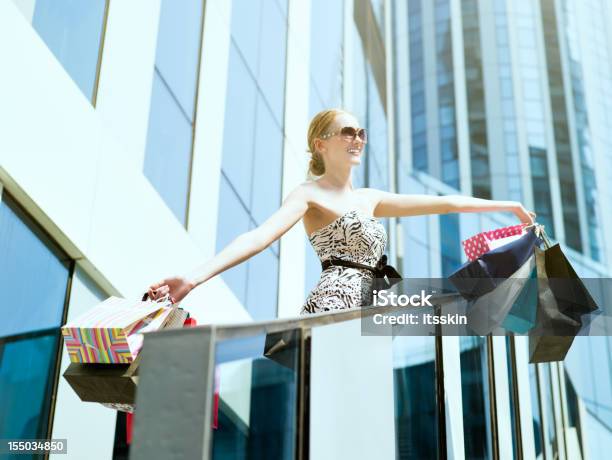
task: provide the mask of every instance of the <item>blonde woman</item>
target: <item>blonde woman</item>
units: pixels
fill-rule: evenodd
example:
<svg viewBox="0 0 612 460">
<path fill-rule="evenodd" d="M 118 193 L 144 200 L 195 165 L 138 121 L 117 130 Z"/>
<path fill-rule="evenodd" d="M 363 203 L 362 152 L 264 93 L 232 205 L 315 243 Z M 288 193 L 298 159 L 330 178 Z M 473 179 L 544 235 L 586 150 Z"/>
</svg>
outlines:
<svg viewBox="0 0 612 460">
<path fill-rule="evenodd" d="M 311 292 L 301 309 L 300 314 L 360 307 L 368 301 L 364 296 L 376 275 L 385 272 L 386 258 L 384 252 L 387 241 L 386 231 L 378 218 L 469 212 L 509 211 L 515 214 L 522 223 L 534 223 L 535 214 L 526 210 L 520 203 L 511 201 L 495 201 L 458 195 L 442 196 L 397 194 L 369 188 L 354 189 L 352 185 L 352 170 L 361 164 L 367 139 L 366 131 L 352 114 L 338 108 L 320 112 L 312 119 L 308 131 L 308 144 L 310 155 L 309 174 L 317 178 L 303 183 L 290 193 L 276 212 L 258 227 L 239 236 L 210 260 L 187 276 L 179 276 L 165 279 L 150 286 L 147 294 L 154 299 L 169 295 L 173 302 L 180 302 L 190 291 L 213 277 L 263 251 L 301 220 L 312 245 L 321 260 L 323 269 L 319 282 Z"/>
</svg>

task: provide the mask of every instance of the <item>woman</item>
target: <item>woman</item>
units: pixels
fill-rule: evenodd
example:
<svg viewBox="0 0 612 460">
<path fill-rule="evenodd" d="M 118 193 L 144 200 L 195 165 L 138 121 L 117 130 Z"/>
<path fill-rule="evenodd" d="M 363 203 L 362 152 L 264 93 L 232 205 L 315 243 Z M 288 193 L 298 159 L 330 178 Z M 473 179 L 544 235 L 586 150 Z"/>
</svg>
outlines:
<svg viewBox="0 0 612 460">
<path fill-rule="evenodd" d="M 367 139 L 366 133 L 354 116 L 344 110 L 333 109 L 320 112 L 312 119 L 308 132 L 308 144 L 311 155 L 309 173 L 320 178 L 300 184 L 286 198 L 279 209 L 259 227 L 239 236 L 219 253 L 190 275 L 168 278 L 149 286 L 148 295 L 155 300 L 168 294 L 173 302 L 180 302 L 191 290 L 213 277 L 264 250 L 302 219 L 311 243 L 322 262 L 324 269 L 317 285 L 309 295 L 300 314 L 357 307 L 367 302 L 363 295 L 376 273 L 373 267 L 384 265 L 383 253 L 387 242 L 387 233 L 377 217 L 399 217 L 462 212 L 511 211 L 524 223 L 533 223 L 535 214 L 526 210 L 520 203 L 509 201 L 494 201 L 463 196 L 403 195 L 372 189 L 353 189 L 351 178 L 353 167 L 360 165 Z"/>
</svg>

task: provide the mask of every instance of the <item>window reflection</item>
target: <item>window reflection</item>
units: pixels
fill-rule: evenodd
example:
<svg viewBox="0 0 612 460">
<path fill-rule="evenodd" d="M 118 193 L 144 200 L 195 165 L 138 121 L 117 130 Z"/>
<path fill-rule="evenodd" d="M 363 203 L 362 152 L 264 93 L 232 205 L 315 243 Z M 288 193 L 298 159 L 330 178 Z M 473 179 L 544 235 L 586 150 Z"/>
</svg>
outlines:
<svg viewBox="0 0 612 460">
<path fill-rule="evenodd" d="M 555 418 L 551 376 L 551 366 L 549 362 L 544 364 L 540 364 L 538 374 L 540 391 L 542 402 L 542 410 L 545 416 L 543 435 L 545 454 L 546 458 L 558 458 L 558 448 L 556 434 L 556 422 Z"/>
<path fill-rule="evenodd" d="M 168 0 L 162 0 L 161 4 L 151 101 L 144 167 L 144 173 L 180 222 L 186 224 L 190 181 L 193 134 L 202 27 L 203 2 L 199 0 L 192 0 L 185 2 L 175 2 Z"/>
<path fill-rule="evenodd" d="M 435 371 L 435 337 L 426 337 L 398 336 L 393 339 L 393 359 L 396 441 L 397 459 L 414 459 L 437 458 L 437 426 L 438 422 L 437 417 Z"/>
<path fill-rule="evenodd" d="M 42 39 L 86 97 L 95 104 L 100 56 L 106 17 L 107 0 L 91 0 L 86 2 L 77 0 L 13 0 Z"/>
<path fill-rule="evenodd" d="M 213 458 L 218 459 L 234 458 L 253 459 L 293 459 L 295 454 L 297 409 L 297 395 L 299 344 L 299 331 L 286 331 L 288 332 L 222 341 L 216 347 L 216 376 L 219 398 L 218 428 L 213 430 Z M 286 346 L 279 348 L 274 346 L 281 340 Z"/>
<path fill-rule="evenodd" d="M 427 171 L 428 167 L 426 121 L 426 114 L 425 93 L 423 36 L 421 0 L 409 0 L 408 7 L 410 72 L 411 112 L 412 128 L 412 148 L 413 168 L 418 170 Z"/>
<path fill-rule="evenodd" d="M 532 415 L 532 421 L 534 436 L 534 441 L 536 458 L 539 459 L 543 458 L 543 440 L 542 421 L 540 399 L 538 385 L 537 365 L 533 364 L 529 364 L 529 375 Z"/>
<path fill-rule="evenodd" d="M 491 182 L 488 151 L 487 126 L 484 92 L 484 84 L 481 52 L 481 36 L 480 32 L 478 2 L 474 0 L 466 0 L 461 2 L 463 23 L 466 88 L 468 107 L 469 134 L 473 192 L 474 196 L 482 198 L 491 198 Z"/>
<path fill-rule="evenodd" d="M 286 1 L 255 2 L 243 0 L 234 0 L 232 4 L 231 29 L 223 144 L 222 175 L 217 237 L 217 251 L 221 250 L 238 235 L 261 224 L 277 210 L 281 202 L 282 155 L 286 41 Z M 276 316 L 276 301 L 278 289 L 279 242 L 245 263 L 223 273 L 222 277 L 255 319 L 269 319 Z"/>
<path fill-rule="evenodd" d="M 582 454 L 584 457 L 584 448 L 582 436 L 579 435 L 582 431 L 582 424 L 583 422 L 580 417 L 580 412 L 578 398 L 575 387 L 569 374 L 564 370 L 567 414 L 568 425 L 569 431 L 568 429 L 565 435 L 569 437 L 572 436 L 577 438 L 578 444 Z"/>
<path fill-rule="evenodd" d="M 488 382 L 487 350 L 486 339 L 482 337 L 469 336 L 460 338 L 460 347 L 461 351 L 460 358 L 464 432 L 465 454 L 468 459 L 487 459 L 492 457 L 491 442 L 492 438 L 489 407 L 491 397 Z"/>
<path fill-rule="evenodd" d="M 442 276 L 447 277 L 461 266 L 461 244 L 459 230 L 459 218 L 458 214 L 444 214 L 439 217 L 442 266 Z"/>
<path fill-rule="evenodd" d="M 510 405 L 510 415 L 511 417 L 510 426 L 512 437 L 512 452 L 518 455 L 518 440 L 520 436 L 520 403 L 516 397 L 518 394 L 518 384 L 515 371 L 514 338 L 510 336 L 505 336 L 506 348 L 506 357 L 508 384 L 509 399 Z"/>
<path fill-rule="evenodd" d="M 160 73 L 156 70 L 154 74 L 146 151 L 144 163 L 144 173 L 180 222 L 185 223 L 187 216 L 187 197 L 189 185 L 190 163 L 192 147 L 192 126 L 186 115 L 176 103 L 173 95 Z"/>
<path fill-rule="evenodd" d="M 45 235 L 5 192 L 0 203 L 0 289 L 4 292 L 10 292 L 10 300 L 0 304 L 0 405 L 0 439 L 38 439 L 47 437 L 52 395 L 55 385 L 55 370 L 58 357 L 59 328 L 63 317 L 66 292 L 71 265 L 66 255 L 49 240 Z"/>
</svg>

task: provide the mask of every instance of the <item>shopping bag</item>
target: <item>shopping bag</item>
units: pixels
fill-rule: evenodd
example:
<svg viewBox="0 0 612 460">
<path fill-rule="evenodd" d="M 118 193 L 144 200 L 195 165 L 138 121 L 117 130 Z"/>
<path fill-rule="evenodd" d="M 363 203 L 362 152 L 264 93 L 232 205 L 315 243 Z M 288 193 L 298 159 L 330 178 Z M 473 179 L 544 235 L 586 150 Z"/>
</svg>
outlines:
<svg viewBox="0 0 612 460">
<path fill-rule="evenodd" d="M 509 312 L 523 291 L 529 279 L 529 275 L 535 268 L 535 257 L 533 254 L 519 269 L 508 278 L 504 280 L 491 291 L 470 302 L 467 311 L 467 321 L 469 328 L 477 334 L 482 336 L 490 334 L 500 327 L 505 320 Z"/>
<path fill-rule="evenodd" d="M 537 270 L 535 266 L 532 269 L 528 279 L 526 279 L 523 288 L 503 322 L 502 325 L 506 330 L 514 332 L 518 334 L 525 334 L 535 325 L 538 300 L 538 289 Z"/>
<path fill-rule="evenodd" d="M 522 267 L 533 253 L 534 248 L 540 245 L 542 241 L 534 227 L 515 240 L 498 248 L 493 249 L 481 255 L 478 259 L 464 264 L 449 276 L 450 281 L 461 295 L 468 300 L 472 300 L 493 291 L 498 285 Z"/>
<path fill-rule="evenodd" d="M 63 376 L 82 401 L 88 402 L 109 403 L 126 405 L 127 404 L 133 405 L 135 400 L 136 387 L 138 379 L 138 367 L 140 359 L 136 358 L 131 364 L 117 364 L 111 365 L 95 363 L 70 363 Z"/>
<path fill-rule="evenodd" d="M 538 281 L 538 307 L 536 317 L 536 324 L 529 334 L 529 347 L 530 363 L 562 361 L 565 357 L 575 337 L 580 331 L 582 324 L 581 315 L 594 312 L 599 308 L 588 291 L 561 250 L 560 246 L 557 244 L 544 250 L 536 249 L 536 262 Z"/>
<path fill-rule="evenodd" d="M 479 233 L 461 242 L 468 260 L 473 261 L 485 253 L 517 239 L 525 232 L 525 228 L 528 224 L 519 224 Z"/>
<path fill-rule="evenodd" d="M 76 363 L 129 363 L 133 361 L 142 346 L 142 333 L 163 328 L 173 309 L 172 304 L 168 301 L 161 302 L 149 301 L 132 301 L 116 297 L 111 297 L 79 317 L 69 322 L 62 327 L 62 334 L 71 362 Z"/>
</svg>

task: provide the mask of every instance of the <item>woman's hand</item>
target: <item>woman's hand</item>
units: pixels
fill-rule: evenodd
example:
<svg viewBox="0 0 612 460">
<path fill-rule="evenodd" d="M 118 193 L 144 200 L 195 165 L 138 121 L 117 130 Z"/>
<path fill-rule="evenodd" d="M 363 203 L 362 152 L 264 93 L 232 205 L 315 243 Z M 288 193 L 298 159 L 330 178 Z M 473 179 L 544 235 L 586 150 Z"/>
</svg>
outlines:
<svg viewBox="0 0 612 460">
<path fill-rule="evenodd" d="M 150 299 L 157 300 L 168 294 L 171 302 L 174 303 L 178 303 L 195 287 L 195 283 L 182 276 L 178 276 L 165 279 L 150 286 L 147 292 Z"/>
<path fill-rule="evenodd" d="M 530 225 L 535 222 L 536 213 L 531 211 L 527 211 L 521 203 L 515 201 L 515 205 L 512 211 L 519 219 L 522 223 L 526 223 Z"/>
</svg>

